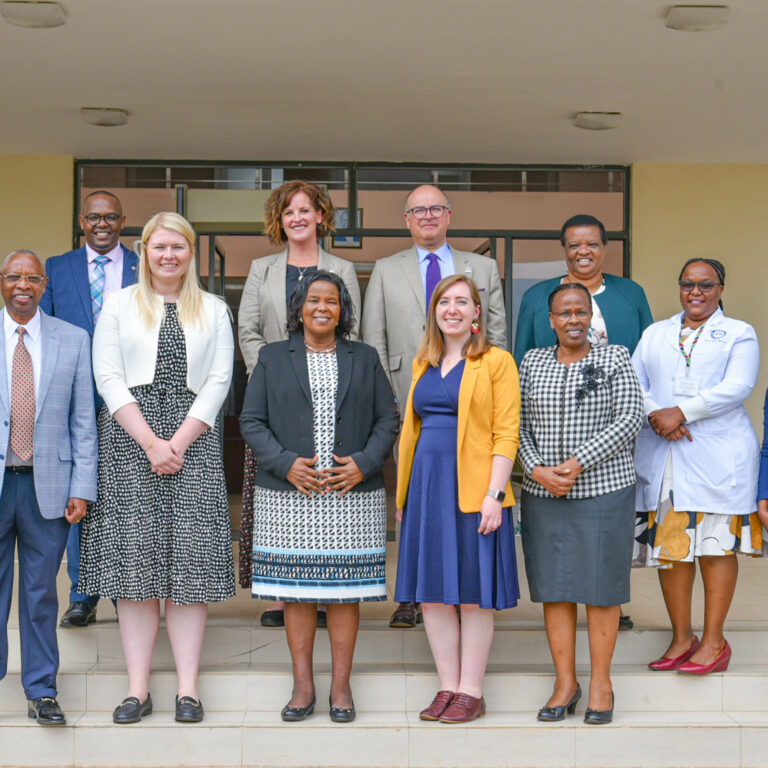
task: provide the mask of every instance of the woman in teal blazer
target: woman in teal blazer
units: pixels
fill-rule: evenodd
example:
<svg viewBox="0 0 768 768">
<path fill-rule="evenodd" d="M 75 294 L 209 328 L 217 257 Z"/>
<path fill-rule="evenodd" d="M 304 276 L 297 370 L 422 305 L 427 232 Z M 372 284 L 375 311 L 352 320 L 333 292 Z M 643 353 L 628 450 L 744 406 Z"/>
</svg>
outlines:
<svg viewBox="0 0 768 768">
<path fill-rule="evenodd" d="M 519 366 L 528 349 L 550 346 L 557 342 L 549 321 L 548 296 L 564 280 L 581 283 L 589 290 L 593 301 L 593 317 L 597 306 L 605 327 L 598 328 L 591 343 L 610 343 L 625 346 L 632 354 L 644 330 L 654 321 L 642 286 L 631 280 L 602 272 L 607 237 L 604 225 L 595 217 L 582 214 L 567 219 L 561 230 L 561 243 L 564 247 L 568 274 L 540 282 L 529 289 L 523 296 L 515 332 L 514 356 Z"/>
</svg>

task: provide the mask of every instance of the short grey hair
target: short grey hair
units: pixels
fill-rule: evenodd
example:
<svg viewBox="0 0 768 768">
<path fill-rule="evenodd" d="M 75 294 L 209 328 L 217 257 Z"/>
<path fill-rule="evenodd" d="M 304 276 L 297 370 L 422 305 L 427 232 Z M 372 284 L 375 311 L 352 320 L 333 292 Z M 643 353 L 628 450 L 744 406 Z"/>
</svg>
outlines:
<svg viewBox="0 0 768 768">
<path fill-rule="evenodd" d="M 27 249 L 18 249 L 13 251 L 9 254 L 5 258 L 0 265 L 0 272 L 4 272 L 7 265 L 11 259 L 18 255 L 28 255 L 33 257 L 39 261 L 41 267 L 43 267 L 43 262 L 37 254 L 31 250 Z"/>
<path fill-rule="evenodd" d="M 443 196 L 445 200 L 445 204 L 449 210 L 453 210 L 449 200 L 443 190 L 431 184 L 418 185 L 421 186 L 428 186 L 432 187 L 440 192 Z M 415 190 L 420 187 L 416 187 L 409 192 L 404 205 L 404 213 L 408 214 L 409 210 L 408 204 L 411 196 Z"/>
</svg>

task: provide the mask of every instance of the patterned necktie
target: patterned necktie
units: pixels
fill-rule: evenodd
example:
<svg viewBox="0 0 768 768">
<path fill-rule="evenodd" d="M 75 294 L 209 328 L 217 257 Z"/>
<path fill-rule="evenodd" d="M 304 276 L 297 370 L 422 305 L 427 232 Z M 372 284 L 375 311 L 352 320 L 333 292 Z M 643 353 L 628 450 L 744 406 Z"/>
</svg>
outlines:
<svg viewBox="0 0 768 768">
<path fill-rule="evenodd" d="M 34 376 L 32 360 L 23 339 L 26 329 L 20 326 L 16 329 L 19 337 L 13 356 L 12 379 L 12 401 L 10 435 L 10 445 L 15 454 L 24 461 L 29 461 L 33 454 L 33 441 L 35 414 L 35 403 Z"/>
<path fill-rule="evenodd" d="M 426 272 L 426 306 L 428 311 L 432 295 L 436 286 L 441 279 L 441 273 L 437 255 L 434 253 L 429 253 L 427 257 L 429 261 Z"/>
<path fill-rule="evenodd" d="M 103 295 L 105 284 L 105 273 L 104 266 L 110 259 L 105 255 L 97 255 L 93 261 L 94 265 L 93 278 L 90 284 L 90 289 L 92 305 L 93 320 L 95 325 L 99 318 L 103 303 Z"/>
</svg>

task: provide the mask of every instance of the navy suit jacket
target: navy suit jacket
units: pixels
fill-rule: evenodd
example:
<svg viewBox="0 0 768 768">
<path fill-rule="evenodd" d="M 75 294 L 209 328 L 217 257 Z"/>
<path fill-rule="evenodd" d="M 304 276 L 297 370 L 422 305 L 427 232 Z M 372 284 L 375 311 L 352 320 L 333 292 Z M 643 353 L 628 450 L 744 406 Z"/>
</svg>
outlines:
<svg viewBox="0 0 768 768">
<path fill-rule="evenodd" d="M 48 284 L 39 306 L 46 313 L 82 328 L 92 337 L 94 330 L 86 249 L 83 247 L 57 256 L 50 257 L 45 264 L 45 268 Z M 138 259 L 136 254 L 121 245 L 123 253 L 123 267 L 122 288 L 132 285 L 137 281 Z"/>
<path fill-rule="evenodd" d="M 50 257 L 45 264 L 45 271 L 48 278 L 48 284 L 39 306 L 45 313 L 72 324 L 86 331 L 92 340 L 94 329 L 86 249 L 83 247 L 57 256 Z M 122 288 L 136 284 L 138 268 L 138 255 L 121 245 L 123 256 Z M 94 388 L 96 412 L 100 411 L 103 401 Z"/>
</svg>

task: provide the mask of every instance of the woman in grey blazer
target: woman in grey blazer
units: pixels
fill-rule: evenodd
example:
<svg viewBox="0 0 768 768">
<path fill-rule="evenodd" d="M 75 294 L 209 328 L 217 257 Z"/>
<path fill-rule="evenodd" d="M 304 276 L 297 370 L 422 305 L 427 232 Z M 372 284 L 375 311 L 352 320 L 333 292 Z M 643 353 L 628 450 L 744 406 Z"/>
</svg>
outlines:
<svg viewBox="0 0 768 768">
<path fill-rule="evenodd" d="M 335 212 L 330 196 L 316 185 L 300 180 L 291 180 L 274 190 L 265 204 L 265 233 L 273 244 L 286 247 L 279 253 L 253 260 L 243 291 L 238 316 L 238 338 L 249 378 L 257 363 L 260 350 L 265 344 L 288 339 L 286 307 L 292 293 L 305 276 L 320 269 L 340 276 L 351 297 L 355 320 L 349 338 L 357 340 L 361 307 L 361 296 L 354 265 L 323 250 L 317 241 L 332 232 Z M 254 480 L 256 469 L 252 451 L 246 446 L 240 542 L 250 542 L 252 537 Z M 239 568 L 239 582 L 242 588 L 250 589 L 252 572 L 250 545 L 240 549 Z M 261 617 L 262 626 L 283 626 L 283 604 L 275 603 Z"/>
</svg>

